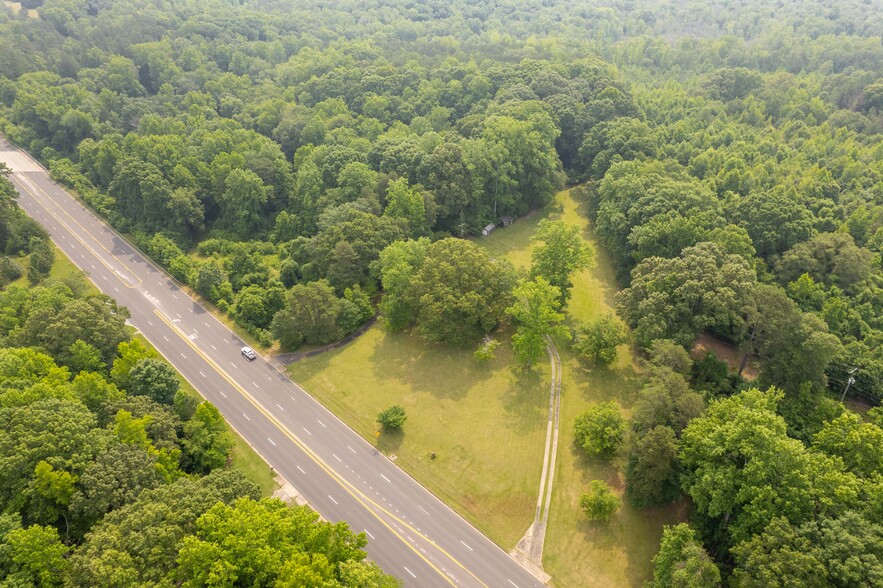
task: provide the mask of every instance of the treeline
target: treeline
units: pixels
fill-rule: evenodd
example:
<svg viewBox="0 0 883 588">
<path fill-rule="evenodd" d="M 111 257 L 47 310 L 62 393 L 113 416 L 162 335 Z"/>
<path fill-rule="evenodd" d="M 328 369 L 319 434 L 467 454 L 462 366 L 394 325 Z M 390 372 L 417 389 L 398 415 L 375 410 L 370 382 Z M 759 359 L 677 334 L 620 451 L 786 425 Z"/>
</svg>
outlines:
<svg viewBox="0 0 883 588">
<path fill-rule="evenodd" d="M 694 8 L 681 31 L 671 29 L 682 9 L 662 2 L 645 7 L 638 16 L 613 3 L 612 9 L 571 10 L 562 27 L 548 30 L 569 6 L 458 4 L 417 8 L 397 2 L 367 7 L 358 34 L 343 12 L 348 2 L 323 5 L 323 29 L 308 9 L 258 2 L 234 9 L 210 2 L 186 9 L 137 2 L 104 4 L 50 1 L 39 7 L 40 19 L 9 19 L 4 28 L 23 48 L 39 43 L 47 71 L 28 73 L 12 68 L 0 80 L 4 129 L 14 140 L 46 158 L 54 177 L 76 189 L 93 206 L 180 279 L 220 307 L 265 343 L 279 338 L 278 325 L 301 312 L 287 304 L 292 287 L 326 280 L 333 292 L 309 285 L 313 294 L 336 309 L 320 331 L 285 338 L 285 344 L 324 343 L 356 329 L 370 314 L 381 277 L 372 267 L 382 250 L 395 241 L 468 235 L 504 215 L 518 215 L 546 203 L 565 178 L 596 180 L 598 233 L 627 270 L 651 254 L 675 257 L 683 248 L 707 240 L 743 256 L 751 266 L 757 252 L 785 287 L 804 271 L 827 291 L 828 322 L 850 350 L 836 353 L 839 370 L 862 365 L 865 382 L 855 389 L 877 394 L 880 366 L 864 341 L 877 332 L 876 304 L 852 299 L 869 274 L 862 266 L 839 279 L 838 284 L 819 276 L 827 270 L 819 258 L 849 245 L 823 242 L 789 251 L 817 233 L 850 232 L 857 246 L 876 252 L 880 214 L 874 197 L 879 172 L 872 133 L 880 131 L 879 48 L 867 45 L 863 36 L 875 30 L 874 19 L 858 19 L 858 4 L 824 18 L 791 5 L 770 9 L 754 4 L 739 13 Z M 794 23 L 794 34 L 807 38 L 774 46 L 771 31 L 757 24 L 771 9 Z M 783 53 L 808 44 L 833 62 L 826 74 L 762 73 L 774 69 L 826 69 L 807 53 L 799 68 Z M 460 23 L 443 52 L 428 49 L 442 23 Z M 616 69 L 591 54 L 610 58 L 642 83 L 631 87 Z M 668 46 L 656 34 L 692 37 Z M 865 267 L 874 267 L 863 248 L 857 252 Z M 578 23 L 591 32 L 592 41 L 576 33 Z M 850 46 L 849 55 L 834 55 L 834 48 Z"/>
<path fill-rule="evenodd" d="M 45 232 L 39 224 L 24 213 L 17 204 L 18 193 L 8 178 L 11 172 L 5 163 L 0 162 L 0 287 L 17 280 L 26 272 L 30 282 L 35 284 L 48 275 L 54 261 L 54 251 Z M 26 266 L 15 258 L 29 254 Z"/>
<path fill-rule="evenodd" d="M 590 253 L 575 245 L 573 228 L 553 223 L 542 228 L 530 275 L 523 276 L 463 238 L 487 224 L 544 205 L 566 181 L 585 182 L 584 198 L 600 242 L 612 254 L 624 286 L 617 308 L 649 363 L 647 384 L 628 424 L 612 405 L 580 421 L 579 442 L 602 456 L 625 450 L 628 496 L 638 504 L 666 503 L 685 493 L 693 500 L 693 526 L 666 530 L 657 563 L 657 583 L 769 585 L 790 577 L 843 586 L 879 583 L 879 414 L 862 423 L 824 393 L 854 379 L 849 391 L 877 402 L 883 394 L 881 255 L 883 251 L 883 56 L 880 15 L 864 3 L 744 2 L 737 10 L 719 1 L 582 4 L 577 2 L 313 2 L 253 1 L 234 7 L 208 0 L 188 4 L 46 0 L 34 19 L 0 13 L 0 127 L 163 265 L 267 343 L 277 338 L 286 347 L 329 342 L 355 329 L 379 307 L 390 329 L 414 328 L 428 339 L 473 345 L 508 320 L 519 326 L 512 344 L 526 365 L 542 355 L 544 335 L 559 333 L 573 271 L 589 262 Z M 626 334 L 612 315 L 574 328 L 574 351 L 600 367 L 611 363 Z M 760 363 L 759 381 L 749 384 L 711 355 L 693 363 L 685 353 L 703 331 L 723 338 Z M 587 512 L 609 515 L 616 502 L 601 484 L 585 502 Z M 494 339 L 484 338 L 476 356 L 493 354 Z"/>
<path fill-rule="evenodd" d="M 5 87 L 5 132 L 15 141 L 44 156 L 55 178 L 68 185 L 180 279 L 230 313 L 264 342 L 272 342 L 271 320 L 284 306 L 284 289 L 325 279 L 333 286 L 340 305 L 351 305 L 345 291 L 356 286 L 371 298 L 380 282 L 369 266 L 386 246 L 401 239 L 472 234 L 504 215 L 519 215 L 548 202 L 563 182 L 584 131 L 604 119 L 635 113 L 631 97 L 611 67 L 591 57 L 559 65 L 541 61 L 480 66 L 468 58 L 451 60 L 442 68 L 430 68 L 412 60 L 400 66 L 369 41 L 361 40 L 321 50 L 306 46 L 274 53 L 276 63 L 261 62 L 257 71 L 234 73 L 193 37 L 191 29 L 205 14 L 168 23 L 163 42 L 134 44 L 121 55 L 105 52 L 89 81 L 81 68 L 75 80 L 47 72 L 22 75 Z M 352 331 L 372 312 L 348 313 L 321 341 Z M 81 13 L 64 27 L 64 36 L 76 38 L 96 22 Z M 195 259 L 187 253 L 195 244 L 217 260 Z M 41 7 L 47 18 L 62 5 Z"/>
<path fill-rule="evenodd" d="M 217 408 L 180 390 L 178 374 L 153 351 L 131 336 L 125 324 L 128 312 L 103 295 L 88 294 L 82 277 L 31 288 L 12 286 L 0 292 L 0 462 L 0 581 L 5 585 L 59 586 L 208 585 L 220 574 L 233 585 L 285 582 L 308 575 L 329 586 L 394 586 L 398 584 L 364 559 L 365 536 L 352 534 L 344 524 L 318 523 L 318 515 L 306 508 L 288 508 L 276 500 L 261 499 L 258 487 L 239 472 L 226 469 L 234 440 Z M 256 558 L 269 548 L 271 557 Z M 274 537 L 254 535 L 260 529 Z"/>
</svg>

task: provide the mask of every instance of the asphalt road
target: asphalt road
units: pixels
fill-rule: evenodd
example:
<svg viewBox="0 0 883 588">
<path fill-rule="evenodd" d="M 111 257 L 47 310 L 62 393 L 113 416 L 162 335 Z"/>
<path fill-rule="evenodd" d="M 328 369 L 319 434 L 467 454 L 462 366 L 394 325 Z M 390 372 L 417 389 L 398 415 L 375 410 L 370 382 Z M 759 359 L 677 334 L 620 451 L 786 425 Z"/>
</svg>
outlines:
<svg viewBox="0 0 883 588">
<path fill-rule="evenodd" d="M 543 585 L 532 574 L 388 459 L 262 357 L 250 362 L 241 356 L 242 340 L 178 287 L 170 277 L 142 255 L 122 237 L 55 183 L 33 159 L 0 138 L 0 158 L 14 170 L 11 179 L 20 193 L 19 206 L 46 228 L 55 243 L 102 291 L 130 309 L 131 322 L 206 399 L 215 404 L 234 428 L 329 521 L 346 521 L 352 530 L 368 534 L 368 555 L 387 572 L 401 578 L 407 587 L 468 586 L 528 588 Z"/>
</svg>

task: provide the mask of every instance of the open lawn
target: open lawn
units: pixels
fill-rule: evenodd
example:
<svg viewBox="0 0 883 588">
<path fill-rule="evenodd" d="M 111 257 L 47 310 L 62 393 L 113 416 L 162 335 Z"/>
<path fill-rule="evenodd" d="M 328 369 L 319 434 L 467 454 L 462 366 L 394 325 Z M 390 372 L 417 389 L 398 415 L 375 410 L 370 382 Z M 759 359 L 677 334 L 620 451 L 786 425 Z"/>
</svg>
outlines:
<svg viewBox="0 0 883 588">
<path fill-rule="evenodd" d="M 558 459 L 553 490 L 554 496 L 544 550 L 544 569 L 552 575 L 554 586 L 641 586 L 652 574 L 651 560 L 657 550 L 663 524 L 671 524 L 685 518 L 684 507 L 677 506 L 655 509 L 636 509 L 624 500 L 622 509 L 606 526 L 586 522 L 578 505 L 579 498 L 593 478 L 604 480 L 622 495 L 624 460 L 621 456 L 611 463 L 590 459 L 574 444 L 573 421 L 594 403 L 616 400 L 627 416 L 640 388 L 640 377 L 635 372 L 629 345 L 620 346 L 617 362 L 609 369 L 597 369 L 584 365 L 571 354 L 566 341 L 556 341 L 563 365 L 561 420 Z M 560 193 L 547 210 L 520 221 L 479 241 L 494 255 L 510 259 L 517 267 L 529 269 L 531 245 L 529 239 L 541 219 L 561 220 L 582 227 L 584 238 L 595 246 L 594 266 L 574 276 L 572 294 L 568 310 L 568 322 L 591 319 L 602 313 L 611 312 L 617 287 L 614 268 L 608 256 L 595 243 L 585 206 L 585 193 L 578 187 Z"/>
<path fill-rule="evenodd" d="M 288 370 L 295 381 L 387 455 L 396 455 L 395 462 L 504 547 L 512 548 L 532 521 L 542 459 L 548 392 L 548 365 L 527 374 L 514 367 L 509 345 L 499 347 L 496 358 L 484 365 L 472 357 L 472 350 L 429 344 L 413 334 L 389 334 L 376 325 L 347 347 L 293 364 Z M 374 421 L 379 411 L 390 404 L 402 404 L 408 416 L 401 433 L 377 435 L 378 426 Z"/>
<path fill-rule="evenodd" d="M 473 359 L 471 351 L 430 344 L 412 334 L 387 334 L 380 323 L 347 347 L 293 364 L 288 370 L 294 380 L 385 453 L 395 455 L 398 464 L 507 550 L 513 547 L 532 521 L 541 468 L 548 400 L 549 368 L 544 363 L 528 375 L 513 366 L 508 332 L 496 335 L 502 344 L 495 359 L 485 366 Z M 545 545 L 544 565 L 555 586 L 640 586 L 648 579 L 663 525 L 683 519 L 683 506 L 641 511 L 625 503 L 622 510 L 606 527 L 586 523 L 577 502 L 591 479 L 604 479 L 622 492 L 621 456 L 613 465 L 586 459 L 573 444 L 572 422 L 593 403 L 616 399 L 627 415 L 640 386 L 628 345 L 620 347 L 618 361 L 610 370 L 589 369 L 571 356 L 566 342 L 556 341 L 564 366 L 560 440 L 552 510 Z M 593 242 L 580 188 L 562 192 L 549 207 L 475 242 L 526 270 L 530 264 L 530 238 L 542 218 L 560 219 L 583 228 L 586 240 Z M 575 275 L 568 320 L 587 320 L 611 309 L 616 288 L 613 266 L 602 251 L 596 251 L 594 267 Z M 403 404 L 409 417 L 401 434 L 377 436 L 376 413 L 389 404 Z"/>
</svg>

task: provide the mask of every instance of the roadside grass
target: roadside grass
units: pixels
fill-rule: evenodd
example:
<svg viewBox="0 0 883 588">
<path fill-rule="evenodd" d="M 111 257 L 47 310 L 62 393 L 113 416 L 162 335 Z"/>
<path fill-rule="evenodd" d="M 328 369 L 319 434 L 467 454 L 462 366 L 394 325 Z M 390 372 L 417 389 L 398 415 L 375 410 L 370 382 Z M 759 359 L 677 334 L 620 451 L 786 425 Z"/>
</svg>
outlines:
<svg viewBox="0 0 883 588">
<path fill-rule="evenodd" d="M 389 334 L 378 324 L 346 347 L 292 364 L 288 370 L 293 379 L 383 453 L 394 458 L 396 463 L 499 544 L 511 549 L 532 522 L 543 454 L 549 381 L 548 364 L 542 363 L 528 374 L 515 367 L 510 345 L 501 345 L 494 359 L 484 364 L 474 358 L 471 350 L 427 343 L 415 334 Z M 396 403 L 406 408 L 407 420 L 399 433 L 380 433 L 375 418 L 383 408 Z"/>
<path fill-rule="evenodd" d="M 291 377 L 386 455 L 393 455 L 400 466 L 507 550 L 513 548 L 532 521 L 542 461 L 548 405 L 549 367 L 545 361 L 528 374 L 515 367 L 509 340 L 512 331 L 496 334 L 502 344 L 495 359 L 483 366 L 472 357 L 472 351 L 430 344 L 413 334 L 388 334 L 380 322 L 357 340 L 340 349 L 295 363 L 288 370 Z M 637 509 L 624 500 L 622 509 L 609 524 L 597 526 L 586 522 L 577 502 L 592 479 L 604 479 L 622 495 L 624 459 L 621 455 L 611 463 L 590 460 L 574 445 L 572 425 L 577 416 L 598 401 L 617 400 L 627 416 L 641 386 L 629 345 L 619 347 L 617 362 L 608 370 L 590 368 L 573 357 L 566 341 L 555 341 L 563 364 L 561 422 L 553 501 L 544 552 L 544 566 L 555 586 L 640 586 L 652 576 L 651 560 L 657 551 L 663 525 L 686 519 L 683 504 L 656 509 Z M 581 188 L 561 192 L 547 208 L 476 241 L 494 256 L 509 259 L 518 268 L 528 271 L 532 246 L 530 238 L 542 218 L 559 219 L 581 226 L 584 238 L 595 246 Z M 595 265 L 575 276 L 567 321 L 588 320 L 611 310 L 617 286 L 613 264 L 596 245 Z M 377 412 L 391 404 L 403 404 L 409 417 L 400 434 L 378 434 Z"/>
<path fill-rule="evenodd" d="M 53 243 L 52 246 L 54 253 L 54 262 L 47 277 L 37 285 L 39 285 L 48 280 L 81 280 L 83 286 L 88 293 L 96 294 L 100 292 L 96 286 L 88 279 L 87 275 L 74 265 L 72 261 Z M 32 287 L 27 277 L 29 256 L 23 256 L 12 259 L 22 267 L 22 276 L 16 280 L 9 283 L 7 286 Z"/>
<path fill-rule="evenodd" d="M 263 496 L 269 496 L 279 487 L 269 466 L 233 428 L 228 425 L 228 429 L 233 436 L 235 443 L 231 455 L 229 469 L 241 471 L 245 476 L 253 481 L 260 487 Z M 202 396 L 179 372 L 178 374 L 181 390 L 190 396 L 200 401 L 205 400 Z M 147 348 L 156 351 L 155 347 L 141 334 L 137 332 L 134 337 L 140 340 Z"/>
<path fill-rule="evenodd" d="M 81 270 L 74 265 L 74 264 L 58 247 L 53 244 L 52 247 L 54 251 L 54 262 L 47 279 L 55 279 L 59 280 L 66 279 L 81 273 Z M 27 270 L 25 265 L 23 278 L 27 281 Z M 90 283 L 90 287 L 97 291 L 97 287 Z"/>
<path fill-rule="evenodd" d="M 235 441 L 231 456 L 230 468 L 239 471 L 258 484 L 263 495 L 268 496 L 272 494 L 278 486 L 268 464 L 259 456 L 237 432 L 230 429 Z M 62 251 L 53 245 L 56 257 L 47 279 L 67 280 L 76 279 L 81 276 L 86 289 L 90 292 L 96 294 L 100 292 Z M 178 377 L 182 390 L 192 397 L 203 400 L 202 396 L 195 389 L 179 372 Z M 31 287 L 26 277 L 27 267 L 27 256 L 16 259 L 24 268 L 22 277 L 9 284 L 24 287 Z M 132 327 L 134 334 L 146 347 L 155 350 L 154 346 Z"/>
</svg>

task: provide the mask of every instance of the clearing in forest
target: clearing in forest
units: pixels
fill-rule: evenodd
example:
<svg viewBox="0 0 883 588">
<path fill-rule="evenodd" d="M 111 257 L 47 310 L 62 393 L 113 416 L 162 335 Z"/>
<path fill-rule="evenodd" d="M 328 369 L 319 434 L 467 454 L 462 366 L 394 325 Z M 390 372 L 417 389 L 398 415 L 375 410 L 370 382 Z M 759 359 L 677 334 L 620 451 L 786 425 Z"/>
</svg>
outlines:
<svg viewBox="0 0 883 588">
<path fill-rule="evenodd" d="M 484 365 L 473 358 L 472 351 L 427 342 L 414 334 L 390 334 L 383 330 L 381 321 L 348 346 L 290 365 L 289 372 L 296 382 L 506 550 L 512 549 L 533 520 L 543 456 L 548 410 L 549 365 L 545 361 L 528 374 L 515 365 L 509 341 L 511 331 L 496 334 L 502 344 L 493 360 Z M 564 369 L 559 449 L 549 526 L 545 540 L 544 565 L 555 586 L 640 586 L 652 573 L 651 559 L 656 552 L 663 525 L 680 519 L 678 507 L 638 510 L 627 503 L 609 524 L 596 526 L 585 521 L 577 502 L 591 479 L 603 479 L 622 491 L 621 460 L 612 464 L 586 459 L 573 444 L 573 420 L 594 402 L 616 399 L 627 414 L 640 386 L 627 345 L 620 348 L 618 362 L 608 370 L 589 369 L 571 355 L 566 341 L 556 341 Z M 549 207 L 477 241 L 495 256 L 507 258 L 522 269 L 530 266 L 530 240 L 541 218 L 561 219 L 584 228 L 584 237 L 593 243 L 580 188 L 561 192 Z M 596 266 L 575 276 L 569 316 L 583 321 L 610 309 L 616 289 L 613 268 L 602 252 L 596 251 Z M 377 433 L 376 414 L 389 404 L 402 404 L 409 417 L 400 434 Z"/>
</svg>

